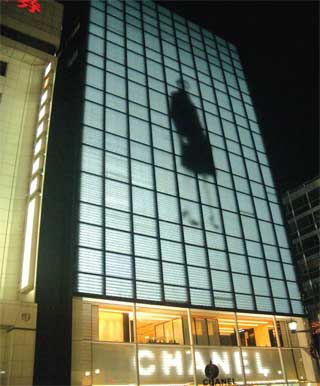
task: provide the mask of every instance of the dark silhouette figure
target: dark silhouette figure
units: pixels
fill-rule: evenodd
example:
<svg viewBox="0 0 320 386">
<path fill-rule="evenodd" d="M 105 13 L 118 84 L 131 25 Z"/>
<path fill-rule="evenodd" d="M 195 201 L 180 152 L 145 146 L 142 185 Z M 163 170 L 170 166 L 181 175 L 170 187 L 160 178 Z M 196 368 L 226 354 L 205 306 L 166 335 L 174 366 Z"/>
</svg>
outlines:
<svg viewBox="0 0 320 386">
<path fill-rule="evenodd" d="M 192 102 L 190 97 L 185 89 L 189 85 L 181 80 L 177 80 L 177 84 L 179 89 L 171 94 L 171 98 L 170 115 L 180 136 L 182 152 L 182 164 L 188 169 L 198 174 L 204 174 L 215 175 L 215 168 L 209 139 L 202 127 L 200 122 L 196 108 Z M 187 211 L 183 211 L 182 216 L 190 221 L 190 225 L 197 226 L 201 224 Z M 210 216 L 210 220 L 215 229 L 219 228 L 214 221 L 213 216 Z M 207 192 L 208 196 L 211 192 Z"/>
<path fill-rule="evenodd" d="M 181 139 L 182 157 L 182 162 L 184 166 L 195 173 L 204 174 L 209 174 L 214 175 L 215 171 L 211 148 L 209 140 L 201 125 L 196 109 L 188 94 L 184 89 L 186 85 L 180 79 L 177 83 L 179 87 L 178 91 L 172 93 L 171 108 L 170 113 Z"/>
</svg>

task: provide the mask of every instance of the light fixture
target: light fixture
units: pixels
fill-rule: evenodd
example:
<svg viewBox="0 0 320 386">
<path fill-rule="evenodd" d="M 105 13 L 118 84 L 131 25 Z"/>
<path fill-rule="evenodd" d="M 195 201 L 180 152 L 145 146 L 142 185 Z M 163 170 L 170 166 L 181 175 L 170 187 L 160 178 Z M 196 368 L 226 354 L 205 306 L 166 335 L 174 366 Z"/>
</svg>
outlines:
<svg viewBox="0 0 320 386">
<path fill-rule="evenodd" d="M 96 373 L 97 375 L 100 374 L 100 369 L 95 369 L 94 373 L 95 371 L 95 375 Z"/>
<path fill-rule="evenodd" d="M 85 371 L 84 375 L 87 377 L 91 376 L 90 375 L 90 371 Z"/>
<path fill-rule="evenodd" d="M 311 333 L 313 332 L 312 329 L 309 329 L 297 330 L 297 322 L 295 320 L 291 319 L 291 320 L 287 322 L 289 329 L 291 333 L 304 333 L 308 332 Z"/>
<path fill-rule="evenodd" d="M 296 332 L 297 328 L 297 322 L 295 320 L 291 319 L 288 323 L 289 330 L 293 333 Z"/>
</svg>

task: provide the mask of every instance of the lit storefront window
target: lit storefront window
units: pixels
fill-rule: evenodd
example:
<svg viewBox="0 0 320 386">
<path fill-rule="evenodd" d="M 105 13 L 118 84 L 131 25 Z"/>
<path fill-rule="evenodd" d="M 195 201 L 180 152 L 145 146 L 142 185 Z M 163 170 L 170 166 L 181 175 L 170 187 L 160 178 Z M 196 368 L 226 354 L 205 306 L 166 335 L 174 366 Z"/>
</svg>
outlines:
<svg viewBox="0 0 320 386">
<path fill-rule="evenodd" d="M 72 384 L 80 385 L 203 385 L 205 378 L 204 369 L 211 360 L 219 369 L 219 378 L 230 384 L 266 385 L 308 382 L 315 382 L 316 378 L 314 366 L 310 355 L 306 349 L 307 335 L 291 340 L 288 328 L 289 317 L 277 317 L 275 325 L 271 316 L 200 310 L 190 310 L 179 308 L 111 302 L 105 301 L 101 303 L 90 300 L 74 299 L 74 306 Z M 302 326 L 305 321 L 301 318 L 297 318 L 298 326 Z"/>
<path fill-rule="evenodd" d="M 217 313 L 202 311 L 192 311 L 192 325 L 193 341 L 195 345 L 214 346 L 220 345 L 225 346 L 237 346 L 236 331 L 236 327 L 235 314 L 231 313 L 225 313 L 223 312 Z"/>
<path fill-rule="evenodd" d="M 238 314 L 238 323 L 241 345 L 245 346 L 276 347 L 277 345 L 275 332 L 275 328 L 273 322 L 272 317 L 268 316 L 255 316 L 243 314 Z"/>
<path fill-rule="evenodd" d="M 99 333 L 99 341 L 120 342 L 134 342 L 133 314 L 130 307 L 117 307 L 116 309 L 112 308 L 103 307 L 99 307 L 99 319 L 98 327 Z"/>
<path fill-rule="evenodd" d="M 137 333 L 138 343 L 157 344 L 168 344 L 179 345 L 190 344 L 188 329 L 188 320 L 186 311 L 177 309 L 165 308 L 161 308 L 137 307 Z"/>
</svg>

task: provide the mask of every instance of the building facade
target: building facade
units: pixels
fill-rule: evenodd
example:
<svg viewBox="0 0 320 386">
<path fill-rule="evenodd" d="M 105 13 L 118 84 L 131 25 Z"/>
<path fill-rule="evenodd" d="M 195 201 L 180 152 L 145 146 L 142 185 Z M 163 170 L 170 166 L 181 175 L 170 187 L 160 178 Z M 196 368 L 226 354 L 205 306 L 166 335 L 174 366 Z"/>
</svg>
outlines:
<svg viewBox="0 0 320 386">
<path fill-rule="evenodd" d="M 287 192 L 283 197 L 283 201 L 285 208 L 291 238 L 292 238 L 294 254 L 298 269 L 299 279 L 301 283 L 303 301 L 308 313 L 310 321 L 315 322 L 319 321 L 320 317 L 320 308 L 319 285 L 320 281 L 319 262 L 320 215 L 320 177 L 307 182 L 296 189 Z"/>
<path fill-rule="evenodd" d="M 55 54 L 59 48 L 62 19 L 62 5 L 52 1 L 40 2 L 2 1 L 1 5 L 0 98 L 0 385 L 32 385 L 33 377 L 37 307 L 35 296 L 35 290 L 39 221 L 41 210 L 41 197 L 45 167 L 47 143 L 56 61 Z"/>
<path fill-rule="evenodd" d="M 65 4 L 65 42 L 57 73 L 57 81 L 48 151 L 38 261 L 37 289 L 38 319 L 34 384 L 111 385 L 163 385 L 206 384 L 205 367 L 211 360 L 220 369 L 215 382 L 247 384 L 316 384 L 316 373 L 309 350 L 310 338 L 307 333 L 291 333 L 287 324 L 293 317 L 301 330 L 308 329 L 280 207 L 247 84 L 236 48 L 231 44 L 153 2 L 115 1 Z"/>
</svg>

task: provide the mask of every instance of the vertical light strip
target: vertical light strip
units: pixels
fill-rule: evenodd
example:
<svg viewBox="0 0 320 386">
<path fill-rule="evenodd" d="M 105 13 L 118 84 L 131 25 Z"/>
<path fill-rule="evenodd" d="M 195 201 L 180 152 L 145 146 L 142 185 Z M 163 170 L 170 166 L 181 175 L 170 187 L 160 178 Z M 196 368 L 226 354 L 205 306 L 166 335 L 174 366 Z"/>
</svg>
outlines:
<svg viewBox="0 0 320 386">
<path fill-rule="evenodd" d="M 275 331 L 277 346 L 278 351 L 279 355 L 282 372 L 283 377 L 285 382 L 288 382 L 288 380 L 285 365 L 284 360 L 282 354 L 280 337 L 279 336 L 279 332 L 278 330 L 276 317 L 277 316 L 273 315 L 273 322 Z"/>
<path fill-rule="evenodd" d="M 244 385 L 247 382 L 245 370 L 245 365 L 243 357 L 243 353 L 242 348 L 241 341 L 239 333 L 239 327 L 238 318 L 238 314 L 236 313 L 234 313 L 234 318 L 236 325 L 236 335 L 237 345 L 239 350 L 241 367 L 242 371 L 243 381 L 244 379 Z"/>
<path fill-rule="evenodd" d="M 36 263 L 37 257 L 37 251 L 39 228 L 39 223 L 41 204 L 41 195 L 43 188 L 43 177 L 41 173 L 45 166 L 45 157 L 48 137 L 46 132 L 49 125 L 49 113 L 51 109 L 51 103 L 53 91 L 54 75 L 52 61 L 45 67 L 43 78 L 38 111 L 38 120 L 36 126 L 35 133 L 33 157 L 30 167 L 30 180 L 28 198 L 28 204 L 26 220 L 22 260 L 22 268 L 19 289 L 21 293 L 26 293 L 30 291 L 34 288 Z"/>
<path fill-rule="evenodd" d="M 191 349 L 192 357 L 192 361 L 193 375 L 194 385 L 197 385 L 197 372 L 195 354 L 195 347 L 193 339 L 192 328 L 192 323 L 191 312 L 190 308 L 187 308 L 188 325 L 189 333 L 189 337 Z"/>
<path fill-rule="evenodd" d="M 135 357 L 136 367 L 136 377 L 137 385 L 140 385 L 140 378 L 139 359 L 139 349 L 138 342 L 137 323 L 137 307 L 136 303 L 133 303 L 134 311 L 133 309 L 134 327 L 134 335 L 135 349 L 135 353 L 136 359 Z"/>
<path fill-rule="evenodd" d="M 31 268 L 34 264 L 34 257 L 32 245 L 34 231 L 35 219 L 35 202 L 36 198 L 33 198 L 29 203 L 28 207 L 26 224 L 24 246 L 23 259 L 21 279 L 20 290 L 24 292 L 30 288 L 30 284 L 33 280 L 34 272 Z"/>
</svg>

